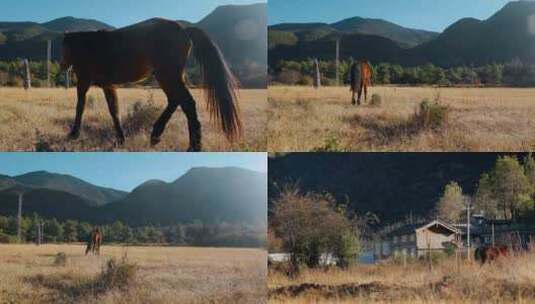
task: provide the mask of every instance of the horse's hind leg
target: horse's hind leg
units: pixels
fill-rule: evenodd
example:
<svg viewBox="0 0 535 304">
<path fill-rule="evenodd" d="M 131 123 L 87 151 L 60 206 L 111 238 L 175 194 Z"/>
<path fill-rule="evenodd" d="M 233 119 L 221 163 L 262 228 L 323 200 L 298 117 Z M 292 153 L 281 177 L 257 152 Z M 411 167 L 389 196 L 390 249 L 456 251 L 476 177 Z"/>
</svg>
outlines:
<svg viewBox="0 0 535 304">
<path fill-rule="evenodd" d="M 185 98 L 180 103 L 181 106 L 186 116 L 188 121 L 188 125 L 190 141 L 190 146 L 188 151 L 192 152 L 196 152 L 201 151 L 202 147 L 201 146 L 201 126 L 199 121 L 195 102 L 191 94 L 185 86 L 181 81 L 180 88 Z"/>
<path fill-rule="evenodd" d="M 74 123 L 71 130 L 69 134 L 69 138 L 73 139 L 77 139 L 79 137 L 82 120 L 83 114 L 85 108 L 86 96 L 88 90 L 90 86 L 90 82 L 85 80 L 79 80 L 77 87 L 77 98 L 78 98 L 76 110 L 76 115 Z"/>
<path fill-rule="evenodd" d="M 359 86 L 358 93 L 358 97 L 357 104 L 360 105 L 361 103 L 361 98 L 363 89 L 363 85 L 364 87 L 362 80 Z"/>
<path fill-rule="evenodd" d="M 117 137 L 118 142 L 120 145 L 124 144 L 125 139 L 119 116 L 118 99 L 116 89 L 114 86 L 107 86 L 103 88 L 103 90 L 105 95 L 109 110 L 110 114 L 112 118 Z"/>
<path fill-rule="evenodd" d="M 153 127 L 153 130 L 151 134 L 151 144 L 152 146 L 156 145 L 160 142 L 160 138 L 168 122 L 178 107 L 178 99 L 176 96 L 178 95 L 169 78 L 172 77 L 170 73 L 164 73 L 161 71 L 156 71 L 155 75 L 161 87 L 167 96 L 168 100 L 168 104 L 166 108 L 157 120 Z"/>
</svg>

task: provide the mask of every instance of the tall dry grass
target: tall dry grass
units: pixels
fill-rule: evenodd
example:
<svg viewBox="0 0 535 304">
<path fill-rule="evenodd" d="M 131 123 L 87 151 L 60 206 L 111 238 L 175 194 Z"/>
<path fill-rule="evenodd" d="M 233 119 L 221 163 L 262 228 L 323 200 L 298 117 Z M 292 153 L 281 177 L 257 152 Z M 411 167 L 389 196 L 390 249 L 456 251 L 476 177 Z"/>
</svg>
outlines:
<svg viewBox="0 0 535 304">
<path fill-rule="evenodd" d="M 260 250 L 248 249 L 229 249 L 178 247 L 125 247 L 103 246 L 101 250 L 101 256 L 84 256 L 84 245 L 0 245 L 0 303 L 32 303 L 107 303 L 111 304 L 126 303 L 261 303 L 267 302 L 266 293 L 266 253 Z M 65 260 L 61 263 L 54 263 L 59 252 L 65 253 Z M 127 264 L 121 263 L 126 254 Z"/>
<path fill-rule="evenodd" d="M 416 263 L 405 266 L 397 264 L 359 265 L 348 269 L 304 270 L 296 280 L 291 280 L 282 273 L 270 271 L 268 281 L 270 292 L 270 303 L 419 303 L 535 303 L 535 253 L 500 259 L 494 264 L 482 266 L 475 262 L 462 261 L 458 263 L 453 259 L 443 261 L 429 269 L 428 265 Z"/>
<path fill-rule="evenodd" d="M 377 94 L 382 98 L 380 107 L 365 105 L 360 107 L 352 106 L 348 88 L 336 87 L 327 87 L 316 90 L 306 87 L 269 87 L 268 132 L 268 150 L 272 152 L 285 151 L 473 151 L 527 151 L 535 149 L 535 104 L 533 100 L 535 89 L 505 88 L 457 88 L 407 87 L 372 87 L 370 95 Z M 407 127 L 407 121 L 414 115 L 423 99 L 438 102 L 449 109 L 447 125 L 439 129 L 420 129 L 416 131 Z"/>
<path fill-rule="evenodd" d="M 80 138 L 74 141 L 68 140 L 67 135 L 75 116 L 76 98 L 76 89 L 46 89 L 34 88 L 28 91 L 18 88 L 0 88 L 0 151 L 164 151 L 186 151 L 189 145 L 189 139 L 187 121 L 180 107 L 170 121 L 162 137 L 160 144 L 154 147 L 150 147 L 150 134 L 153 125 L 167 104 L 165 94 L 159 89 L 120 89 L 118 93 L 121 118 L 126 137 L 125 146 L 117 147 L 115 133 L 104 96 L 100 89 L 92 88 L 88 93 L 88 100 Z M 196 100 L 203 133 L 203 151 L 265 151 L 267 146 L 266 137 L 267 114 L 266 90 L 240 90 L 240 106 L 244 127 L 244 137 L 236 143 L 229 143 L 217 125 L 211 124 L 203 94 L 200 90 L 191 90 Z"/>
</svg>

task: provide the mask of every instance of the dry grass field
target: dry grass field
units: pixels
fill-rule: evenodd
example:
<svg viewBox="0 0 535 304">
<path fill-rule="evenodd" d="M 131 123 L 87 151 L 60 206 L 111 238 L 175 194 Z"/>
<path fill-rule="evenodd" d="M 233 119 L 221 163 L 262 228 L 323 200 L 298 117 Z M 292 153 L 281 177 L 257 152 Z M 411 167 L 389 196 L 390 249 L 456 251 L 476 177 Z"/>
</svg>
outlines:
<svg viewBox="0 0 535 304">
<path fill-rule="evenodd" d="M 102 90 L 93 87 L 88 94 L 88 104 L 86 108 L 81 136 L 78 140 L 71 141 L 67 139 L 69 128 L 74 119 L 76 103 L 76 89 L 32 89 L 27 92 L 19 88 L 0 88 L 0 151 L 7 151 L 186 151 L 189 144 L 187 121 L 180 107 L 168 125 L 162 137 L 162 141 L 154 148 L 150 147 L 150 134 L 153 125 L 167 104 L 166 97 L 160 89 L 120 89 L 118 93 L 122 123 L 125 130 L 126 142 L 121 148 L 115 145 L 115 134 Z M 218 126 L 211 124 L 202 92 L 198 90 L 192 90 L 197 106 L 203 130 L 203 151 L 266 151 L 266 128 L 267 116 L 266 90 L 241 90 L 239 94 L 241 111 L 244 128 L 244 136 L 239 142 L 232 144 L 228 142 Z"/>
<path fill-rule="evenodd" d="M 501 151 L 526 151 L 535 149 L 535 89 L 507 88 L 452 88 L 414 87 L 372 87 L 368 97 L 368 102 L 372 94 L 380 94 L 382 102 L 380 107 L 375 107 L 368 105 L 357 107 L 350 104 L 350 93 L 347 87 L 325 87 L 318 90 L 306 87 L 293 87 L 275 86 L 269 88 L 268 131 L 268 150 L 272 152 L 287 151 Z M 425 97 L 431 101 L 438 100 L 441 104 L 449 107 L 447 124 L 439 130 L 408 130 L 404 127 Z"/>
<path fill-rule="evenodd" d="M 83 256 L 84 246 L 78 245 L 0 245 L 0 304 L 15 303 L 134 303 L 266 303 L 266 253 L 260 250 L 250 249 L 226 249 L 179 247 L 120 247 L 102 246 L 100 256 Z M 111 257 L 121 259 L 126 254 L 128 263 L 136 264 L 137 271 L 127 287 L 103 289 L 96 284 L 104 266 Z M 55 264 L 55 256 L 60 252 L 64 252 L 68 258 L 63 266 Z"/>
<path fill-rule="evenodd" d="M 481 266 L 476 263 L 462 262 L 458 267 L 454 260 L 446 260 L 429 270 L 428 266 L 421 264 L 408 264 L 406 268 L 396 264 L 364 265 L 355 266 L 347 270 L 332 269 L 328 270 L 306 270 L 295 280 L 290 280 L 284 273 L 271 271 L 268 277 L 269 303 L 277 304 L 290 303 L 302 304 L 317 303 L 453 303 L 535 303 L 535 254 L 521 256 L 504 258 L 490 265 Z"/>
</svg>

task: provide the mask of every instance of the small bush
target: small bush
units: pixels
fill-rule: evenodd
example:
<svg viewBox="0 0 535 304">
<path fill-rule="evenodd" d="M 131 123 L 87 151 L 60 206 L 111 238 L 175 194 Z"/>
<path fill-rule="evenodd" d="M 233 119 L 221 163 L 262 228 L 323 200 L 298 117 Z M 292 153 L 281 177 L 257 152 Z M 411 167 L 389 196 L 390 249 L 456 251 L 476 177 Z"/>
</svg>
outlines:
<svg viewBox="0 0 535 304">
<path fill-rule="evenodd" d="M 54 265 L 57 266 L 66 266 L 68 259 L 67 255 L 63 252 L 59 252 L 55 257 L 54 261 Z"/>
<path fill-rule="evenodd" d="M 138 269 L 138 265 L 127 262 L 126 258 L 124 258 L 119 262 L 115 261 L 117 260 L 113 258 L 106 263 L 106 265 L 97 279 L 97 284 L 103 289 L 108 290 L 117 288 L 118 289 L 125 289 L 133 283 Z"/>
<path fill-rule="evenodd" d="M 334 136 L 329 136 L 325 141 L 323 145 L 315 148 L 311 151 L 314 152 L 347 152 L 347 149 L 342 147 L 338 138 Z"/>
<path fill-rule="evenodd" d="M 278 76 L 277 80 L 282 83 L 288 85 L 294 85 L 296 84 L 303 78 L 300 72 L 293 70 L 286 70 L 281 72 Z"/>
<path fill-rule="evenodd" d="M 434 129 L 439 129 L 446 125 L 448 120 L 449 114 L 449 107 L 442 105 L 437 102 L 430 102 L 426 99 L 421 102 L 419 106 L 417 111 L 414 116 L 414 121 L 421 127 L 427 129 L 429 128 Z"/>
<path fill-rule="evenodd" d="M 37 128 L 35 132 L 36 134 L 36 141 L 34 145 L 35 147 L 35 152 L 53 152 L 54 150 L 48 141 L 42 133 L 41 133 Z"/>
<path fill-rule="evenodd" d="M 380 95 L 378 94 L 373 94 L 371 98 L 370 105 L 373 107 L 380 107 L 382 104 L 382 99 Z"/>
<path fill-rule="evenodd" d="M 312 86 L 314 83 L 314 79 L 311 77 L 307 75 L 304 75 L 298 82 L 297 84 L 305 86 Z"/>
<path fill-rule="evenodd" d="M 124 122 L 124 126 L 127 131 L 131 134 L 135 134 L 141 131 L 149 131 L 152 127 L 154 123 L 160 115 L 161 111 L 150 99 L 147 101 L 136 101 L 131 108 Z"/>
</svg>

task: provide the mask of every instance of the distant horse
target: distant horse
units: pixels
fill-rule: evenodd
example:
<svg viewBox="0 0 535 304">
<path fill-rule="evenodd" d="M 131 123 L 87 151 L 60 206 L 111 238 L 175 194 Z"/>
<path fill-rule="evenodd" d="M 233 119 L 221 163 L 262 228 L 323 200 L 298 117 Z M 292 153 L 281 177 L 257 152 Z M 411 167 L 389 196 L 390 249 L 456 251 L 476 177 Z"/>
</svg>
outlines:
<svg viewBox="0 0 535 304">
<path fill-rule="evenodd" d="M 125 139 L 120 120 L 116 85 L 143 80 L 153 74 L 168 98 L 168 105 L 154 125 L 151 136 L 151 145 L 158 144 L 165 127 L 172 115 L 180 105 L 187 118 L 190 144 L 188 151 L 201 151 L 201 127 L 197 114 L 195 101 L 186 86 L 184 79 L 186 61 L 193 45 L 195 56 L 200 65 L 211 118 L 220 123 L 223 131 L 230 141 L 237 139 L 242 131 L 236 96 L 237 82 L 228 67 L 217 45 L 200 29 L 192 27 L 185 28 L 177 22 L 158 18 L 154 18 L 143 22 L 112 31 L 66 33 L 63 40 L 61 68 L 66 71 L 71 65 L 78 79 L 76 116 L 69 137 L 76 140 L 79 136 L 86 99 L 86 93 L 92 84 L 103 88 L 119 144 L 123 144 Z"/>
<path fill-rule="evenodd" d="M 499 258 L 500 257 L 505 257 L 509 255 L 509 250 L 508 246 L 491 246 L 487 247 L 480 247 L 476 249 L 474 254 L 475 260 L 480 261 L 481 265 L 483 265 L 488 262 L 489 263 Z"/>
<path fill-rule="evenodd" d="M 87 242 L 87 246 L 85 254 L 86 255 L 89 253 L 100 255 L 100 247 L 102 242 L 103 236 L 103 235 L 98 227 L 91 232 Z"/>
<path fill-rule="evenodd" d="M 367 93 L 368 87 L 372 85 L 373 72 L 369 63 L 366 59 L 353 63 L 350 73 L 350 89 L 352 92 L 352 104 L 355 105 L 355 95 L 358 91 L 358 98 L 357 102 L 360 106 L 362 93 L 364 90 L 364 101 L 367 102 Z"/>
</svg>

